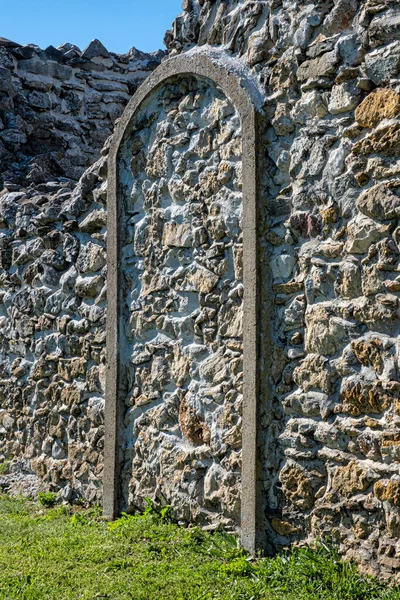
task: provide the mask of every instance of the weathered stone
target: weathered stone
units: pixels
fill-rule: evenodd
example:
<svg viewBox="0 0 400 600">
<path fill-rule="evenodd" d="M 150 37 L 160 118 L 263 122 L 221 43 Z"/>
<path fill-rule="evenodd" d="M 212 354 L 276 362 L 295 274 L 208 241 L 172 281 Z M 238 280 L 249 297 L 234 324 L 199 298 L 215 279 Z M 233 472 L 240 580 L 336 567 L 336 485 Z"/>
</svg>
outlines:
<svg viewBox="0 0 400 600">
<path fill-rule="evenodd" d="M 369 473 L 367 469 L 360 467 L 355 461 L 351 461 L 347 466 L 336 468 L 332 481 L 332 488 L 345 496 L 350 496 L 355 493 L 359 492 L 363 492 L 369 487 L 373 480 L 373 476 Z"/>
<path fill-rule="evenodd" d="M 349 324 L 332 314 L 328 307 L 318 304 L 310 307 L 307 311 L 305 316 L 306 324 L 306 339 L 305 343 L 306 351 L 313 354 L 320 354 L 324 356 L 330 356 L 336 353 L 338 350 L 348 338 L 347 328 Z"/>
<path fill-rule="evenodd" d="M 84 232 L 91 233 L 99 231 L 106 225 L 106 212 L 103 210 L 93 210 L 79 225 L 79 229 Z"/>
<path fill-rule="evenodd" d="M 400 481 L 397 479 L 392 479 L 388 481 L 386 480 L 377 481 L 374 486 L 374 493 L 377 498 L 382 501 L 387 501 L 396 506 L 400 506 Z"/>
<path fill-rule="evenodd" d="M 180 404 L 179 416 L 182 432 L 186 439 L 193 444 L 202 444 L 209 443 L 210 439 L 210 433 L 209 428 L 202 418 L 201 418 L 187 402 L 184 398 Z"/>
<path fill-rule="evenodd" d="M 380 155 L 385 157 L 398 156 L 400 151 L 400 125 L 395 124 L 384 127 L 366 138 L 356 143 L 353 148 L 353 152 L 358 155 L 368 155 L 374 153 L 379 153 Z"/>
<path fill-rule="evenodd" d="M 335 370 L 330 363 L 329 360 L 319 355 L 311 354 L 307 356 L 295 370 L 293 374 L 294 380 L 300 388 L 306 391 L 314 389 L 318 389 L 328 394 L 332 392 L 333 386 L 337 377 Z"/>
<path fill-rule="evenodd" d="M 74 385 L 70 385 L 64 387 L 61 391 L 61 400 L 63 404 L 67 404 L 69 406 L 75 404 L 79 404 L 82 400 L 83 395 L 81 390 Z M 64 368 L 65 366 L 61 367 L 63 373 L 67 374 L 67 381 L 73 371 L 76 376 L 78 373 L 79 369 L 68 369 L 68 367 Z"/>
<path fill-rule="evenodd" d="M 281 284 L 275 284 L 273 287 L 274 292 L 278 294 L 291 294 L 302 291 L 304 288 L 304 283 L 302 282 L 292 281 L 287 283 Z"/>
<path fill-rule="evenodd" d="M 242 305 L 237 306 L 233 305 L 225 305 L 224 309 L 221 316 L 221 335 L 227 338 L 239 338 L 242 336 L 243 326 L 243 310 Z"/>
<path fill-rule="evenodd" d="M 74 358 L 72 359 L 61 359 L 58 363 L 58 372 L 60 376 L 64 379 L 69 382 L 73 382 L 78 378 L 84 376 L 86 372 L 87 362 L 84 358 Z"/>
<path fill-rule="evenodd" d="M 102 289 L 104 284 L 104 278 L 101 276 L 96 276 L 92 277 L 84 277 L 86 278 L 78 277 L 75 287 L 75 292 L 78 297 L 86 298 L 90 298 L 98 296 Z"/>
<path fill-rule="evenodd" d="M 190 365 L 190 361 L 188 357 L 183 354 L 179 346 L 175 344 L 174 349 L 174 360 L 171 367 L 171 374 L 178 387 L 183 387 L 189 377 Z"/>
<path fill-rule="evenodd" d="M 384 10 L 393 4 L 393 0 L 367 0 L 367 1 L 364 8 L 370 14 L 376 14 Z"/>
<path fill-rule="evenodd" d="M 382 373 L 383 368 L 382 347 L 382 343 L 379 338 L 371 339 L 354 342 L 352 345 L 354 352 L 358 360 L 365 366 L 372 366 L 377 373 Z"/>
<path fill-rule="evenodd" d="M 51 377 L 57 370 L 57 362 L 50 360 L 46 360 L 46 358 L 40 358 L 36 363 L 30 374 L 31 379 L 35 380 L 39 380 L 45 378 Z"/>
<path fill-rule="evenodd" d="M 187 223 L 178 223 L 170 221 L 165 224 L 163 231 L 162 241 L 164 246 L 179 247 L 190 247 L 192 244 L 192 234 L 190 225 Z"/>
<path fill-rule="evenodd" d="M 395 117 L 400 111 L 400 95 L 393 90 L 385 88 L 375 90 L 373 93 L 369 94 L 361 104 L 357 108 L 355 112 L 355 117 L 357 122 L 360 126 L 368 128 L 372 127 L 381 121 L 382 119 Z"/>
<path fill-rule="evenodd" d="M 400 71 L 400 41 L 396 41 L 382 48 L 379 48 L 367 54 L 365 58 L 366 73 L 370 80 L 374 82 L 377 85 L 381 85 L 397 75 Z"/>
<path fill-rule="evenodd" d="M 390 389 L 387 390 L 381 381 L 369 382 L 365 382 L 361 380 L 348 380 L 345 384 L 340 394 L 341 410 L 356 417 L 365 414 L 379 414 L 391 406 L 394 400 L 394 396 Z"/>
<path fill-rule="evenodd" d="M 400 12 L 397 6 L 396 8 L 390 9 L 381 14 L 374 16 L 371 22 L 368 30 L 370 43 L 373 48 L 390 42 L 394 39 L 397 39 L 400 34 Z"/>
<path fill-rule="evenodd" d="M 13 177 L 21 183 L 23 177 L 27 177 L 27 181 L 37 183 L 55 182 L 59 176 L 74 180 L 79 179 L 83 172 L 99 158 L 102 146 L 112 131 L 114 120 L 120 116 L 130 97 L 130 91 L 137 86 L 160 61 L 161 54 L 146 55 L 142 53 L 139 60 L 127 62 L 125 56 L 113 54 L 112 58 L 101 43 L 95 40 L 90 44 L 81 57 L 80 49 L 71 44 L 64 44 L 59 50 L 51 46 L 42 51 L 36 46 L 30 45 L 16 48 L 3 46 L 1 61 L 3 70 L 0 74 L 0 112 L 7 115 L 6 123 L 0 125 L 0 179 Z M 17 144 L 23 145 L 23 152 L 18 154 Z M 3 153 L 3 141 L 8 146 L 7 154 Z M 91 125 L 90 140 L 87 136 L 89 121 Z M 28 104 L 32 110 L 26 111 Z"/>
<path fill-rule="evenodd" d="M 326 36 L 331 36 L 337 33 L 341 33 L 342 31 L 350 28 L 353 19 L 357 11 L 358 6 L 356 0 L 337 0 L 334 5 L 333 10 L 329 12 L 323 24 L 323 31 Z"/>
<path fill-rule="evenodd" d="M 166 40 L 171 53 L 188 62 L 213 59 L 205 78 L 171 74 L 174 62 L 169 59 L 163 65 L 168 77 L 141 106 L 119 155 L 118 176 L 123 211 L 116 231 L 106 231 L 106 202 L 113 211 L 114 201 L 107 194 L 107 145 L 99 162 L 75 188 L 73 183 L 94 160 L 131 94 L 160 59 L 132 50 L 125 57 L 112 54 L 81 59 L 80 49 L 70 46 L 41 53 L 36 47 L 1 49 L 0 61 L 0 171 L 9 188 L 0 193 L 0 407 L 0 456 L 12 456 L 62 491 L 59 498 L 101 501 L 104 433 L 103 415 L 106 294 L 103 246 L 118 232 L 122 246 L 120 275 L 122 354 L 128 364 L 120 406 L 124 408 L 123 504 L 141 507 L 145 496 L 163 495 L 181 520 L 205 526 L 239 526 L 241 501 L 252 489 L 241 484 L 241 455 L 246 443 L 246 413 L 250 368 L 242 372 L 251 324 L 247 278 L 258 275 L 260 337 L 257 351 L 271 377 L 259 380 L 273 404 L 259 403 L 260 490 L 268 490 L 268 542 L 271 546 L 316 539 L 334 526 L 344 554 L 386 574 L 399 566 L 394 542 L 400 535 L 397 501 L 388 483 L 400 459 L 398 338 L 399 298 L 397 207 L 399 169 L 397 137 L 399 53 L 393 0 L 343 0 L 300 7 L 280 2 L 210 2 L 189 0 Z M 254 226 L 243 229 L 244 199 L 248 197 L 251 145 L 241 143 L 247 132 L 233 104 L 212 81 L 212 73 L 223 61 L 229 70 L 230 89 L 249 89 L 266 115 L 258 122 L 259 163 L 258 274 L 248 267 Z M 115 164 L 110 158 L 108 187 L 112 189 Z M 393 34 L 391 38 L 382 25 L 389 14 Z M 27 114 L 27 98 L 35 92 L 36 104 Z M 382 486 L 373 496 L 369 485 L 378 479 Z M 369 96 L 356 110 L 356 124 L 351 113 L 365 93 Z M 387 40 L 374 51 L 368 51 L 368 29 L 373 46 Z M 260 494 L 260 514 L 267 498 Z M 109 287 L 109 302 L 118 287 Z"/>
<path fill-rule="evenodd" d="M 280 480 L 286 497 L 296 506 L 301 509 L 309 509 L 313 506 L 315 493 L 312 476 L 308 471 L 297 464 L 288 464 L 280 473 Z"/>
<path fill-rule="evenodd" d="M 338 57 L 336 51 L 326 52 L 317 58 L 303 62 L 298 69 L 296 74 L 298 81 L 303 82 L 307 81 L 309 79 L 314 79 L 320 77 L 331 77 L 335 74 L 336 66 L 338 62 Z"/>
<path fill-rule="evenodd" d="M 361 91 L 357 86 L 357 84 L 354 80 L 349 82 L 346 82 L 339 85 L 335 85 L 332 90 L 329 102 L 328 109 L 331 114 L 338 114 L 354 110 L 358 105 L 361 99 Z"/>
<path fill-rule="evenodd" d="M 188 276 L 188 280 L 190 284 L 194 287 L 194 289 L 202 293 L 210 293 L 219 281 L 219 277 L 207 269 L 198 265 L 191 270 Z"/>
<path fill-rule="evenodd" d="M 77 270 L 81 273 L 95 272 L 101 269 L 106 263 L 106 258 L 104 249 L 102 246 L 89 242 L 88 244 L 81 247 L 77 260 L 76 265 Z"/>
<path fill-rule="evenodd" d="M 107 50 L 104 46 L 98 39 L 93 39 L 89 44 L 83 51 L 81 57 L 86 60 L 90 60 L 96 57 L 100 57 L 109 58 L 109 54 Z"/>
<path fill-rule="evenodd" d="M 374 327 L 395 321 L 398 317 L 399 300 L 395 295 L 389 294 L 378 294 L 372 299 L 362 298 L 354 307 L 353 312 L 354 318 L 358 321 L 365 324 L 369 327 Z"/>
<path fill-rule="evenodd" d="M 395 218 L 400 211 L 400 198 L 391 191 L 392 190 L 383 184 L 379 184 L 367 190 L 358 200 L 357 205 L 360 211 L 373 219 L 382 221 Z"/>
<path fill-rule="evenodd" d="M 104 423 L 104 398 L 90 398 L 88 405 L 88 418 L 90 419 L 92 427 L 98 427 Z"/>
<path fill-rule="evenodd" d="M 45 94 L 36 91 L 29 94 L 28 99 L 29 104 L 33 107 L 37 109 L 46 110 L 51 108 L 51 105 L 49 97 Z"/>
<path fill-rule="evenodd" d="M 332 205 L 334 206 L 329 206 L 324 208 L 320 208 L 319 212 L 324 222 L 330 224 L 335 223 L 338 221 L 340 210 L 339 212 L 339 207 L 336 205 Z M 337 252 L 333 248 L 337 247 L 337 244 L 332 243 L 331 245 L 332 249 L 333 252 Z"/>
<path fill-rule="evenodd" d="M 295 105 L 292 111 L 293 120 L 297 123 L 301 124 L 305 124 L 317 116 L 322 118 L 328 114 L 327 98 L 326 94 L 322 94 L 314 89 L 310 91 L 303 91 L 300 100 Z"/>
<path fill-rule="evenodd" d="M 227 365 L 224 359 L 223 347 L 213 355 L 201 363 L 200 368 L 200 374 L 205 378 L 215 384 L 221 383 L 224 379 L 228 376 Z"/>
<path fill-rule="evenodd" d="M 299 530 L 299 528 L 286 521 L 281 520 L 274 517 L 271 522 L 273 529 L 280 535 L 285 537 L 295 535 Z"/>
<path fill-rule="evenodd" d="M 277 135 L 287 135 L 294 131 L 295 125 L 292 120 L 290 116 L 290 105 L 281 103 L 277 106 L 274 117 L 272 121 L 272 124 Z"/>
<path fill-rule="evenodd" d="M 355 219 L 350 222 L 347 229 L 348 237 L 345 248 L 348 252 L 355 254 L 363 254 L 367 252 L 372 244 L 376 242 L 384 236 L 389 230 L 389 226 L 379 225 L 373 220 L 363 215 L 358 215 Z M 362 206 L 366 205 L 369 206 L 368 196 L 365 196 L 360 202 Z M 379 210 L 374 208 L 373 207 L 372 211 Z M 368 211 L 368 208 L 363 209 Z"/>
<path fill-rule="evenodd" d="M 287 279 L 291 275 L 296 262 L 294 257 L 288 254 L 282 254 L 272 259 L 271 267 L 274 279 Z"/>
<path fill-rule="evenodd" d="M 351 261 L 344 261 L 340 263 L 340 276 L 335 284 L 335 288 L 339 296 L 343 298 L 357 298 L 362 295 L 361 280 L 361 270 L 358 264 Z"/>
</svg>

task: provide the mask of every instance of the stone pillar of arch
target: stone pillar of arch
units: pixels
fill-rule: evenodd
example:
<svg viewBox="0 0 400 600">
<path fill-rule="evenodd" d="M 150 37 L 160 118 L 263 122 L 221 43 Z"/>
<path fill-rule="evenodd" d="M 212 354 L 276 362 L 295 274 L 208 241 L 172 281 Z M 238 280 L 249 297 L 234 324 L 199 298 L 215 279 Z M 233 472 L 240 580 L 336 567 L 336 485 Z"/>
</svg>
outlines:
<svg viewBox="0 0 400 600">
<path fill-rule="evenodd" d="M 262 370 L 265 335 L 261 336 L 260 311 L 260 243 L 259 124 L 262 118 L 262 97 L 252 76 L 230 58 L 220 54 L 214 56 L 195 52 L 169 59 L 151 74 L 129 103 L 114 134 L 109 156 L 107 258 L 108 262 L 107 366 L 105 420 L 104 514 L 112 519 L 131 506 L 141 508 L 146 495 L 171 504 L 180 520 L 212 525 L 219 523 L 240 529 L 243 545 L 252 552 L 262 545 L 262 513 L 259 446 L 259 404 L 266 375 Z"/>
</svg>

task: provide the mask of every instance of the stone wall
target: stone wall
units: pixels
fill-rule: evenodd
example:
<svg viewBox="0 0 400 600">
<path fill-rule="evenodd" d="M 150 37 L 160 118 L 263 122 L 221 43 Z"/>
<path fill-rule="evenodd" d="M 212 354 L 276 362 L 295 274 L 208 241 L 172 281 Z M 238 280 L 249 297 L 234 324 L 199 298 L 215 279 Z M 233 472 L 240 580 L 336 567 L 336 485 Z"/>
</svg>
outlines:
<svg viewBox="0 0 400 600">
<path fill-rule="evenodd" d="M 60 491 L 60 497 L 67 500 L 101 501 L 102 457 L 104 432 L 103 417 L 104 402 L 106 269 L 105 242 L 106 211 L 105 159 L 103 158 L 85 173 L 77 186 L 52 182 L 35 185 L 30 191 L 16 192 L 2 191 L 0 198 L 0 460 L 12 459 L 11 474 L 0 479 L 0 484 L 16 493 L 36 494 L 39 489 Z"/>
<path fill-rule="evenodd" d="M 170 55 L 191 51 L 216 52 L 250 66 L 265 91 L 265 114 L 270 124 L 265 131 L 264 205 L 269 217 L 259 226 L 270 257 L 261 277 L 275 290 L 271 371 L 267 373 L 271 394 L 261 408 L 265 527 L 270 544 L 275 548 L 312 541 L 324 534 L 334 535 L 344 556 L 358 561 L 367 571 L 388 577 L 400 567 L 399 370 L 399 313 L 400 109 L 400 16 L 398 3 L 390 0 L 325 0 L 306 4 L 297 0 L 231 1 L 185 0 L 184 11 L 165 38 Z M 42 187 L 31 195 L 2 194 L 1 282 L 3 392 L 0 403 L 0 450 L 6 457 L 19 457 L 42 478 L 63 489 L 62 495 L 82 494 L 89 499 L 100 498 L 102 414 L 104 362 L 104 172 L 98 173 L 89 171 L 75 190 Z M 131 396 L 143 414 L 142 426 L 152 434 L 139 443 L 135 431 L 126 455 L 129 481 L 133 461 L 143 451 L 142 463 L 134 465 L 134 480 L 145 463 L 150 479 L 139 483 L 149 489 L 162 474 L 153 470 L 153 447 L 167 439 L 169 426 L 178 436 L 185 435 L 192 453 L 211 451 L 206 425 L 215 417 L 202 411 L 195 439 L 186 426 L 186 408 L 191 404 L 180 397 L 182 385 L 167 373 L 177 359 L 180 373 L 188 372 L 175 329 L 167 349 L 156 349 L 151 361 L 154 373 L 148 373 L 147 348 L 132 374 Z M 185 219 L 167 220 L 168 239 L 157 236 L 156 210 L 147 228 L 155 240 L 155 254 L 165 267 L 179 269 L 178 260 L 186 262 L 185 248 L 167 242 L 185 234 Z M 223 336 L 223 308 L 200 304 L 199 314 L 206 308 L 194 332 L 212 352 L 213 335 Z M 163 152 L 151 163 L 143 202 L 163 201 L 152 189 L 161 188 Z M 171 324 L 155 288 L 149 308 L 157 332 Z M 225 494 L 235 496 L 236 484 L 221 477 L 209 488 L 219 511 Z M 192 123 L 187 109 L 174 107 L 162 137 Z M 219 190 L 223 156 L 218 158 L 204 205 L 210 207 Z M 160 385 L 173 399 L 155 408 L 146 419 L 147 401 L 159 403 Z M 169 177 L 162 185 L 171 186 L 180 166 L 169 158 Z M 178 506 L 183 474 L 169 492 Z M 181 182 L 196 191 L 191 167 Z M 167 468 L 163 485 L 170 485 L 177 462 Z M 240 367 L 240 334 L 237 347 L 227 349 Z M 196 468 L 188 474 L 187 489 L 196 489 Z M 147 271 L 145 235 L 143 239 L 143 269 Z M 212 133 L 210 141 L 210 160 L 215 151 Z M 206 212 L 199 221 L 220 216 Z M 193 256 L 182 266 L 190 272 Z M 237 455 L 235 446 L 223 456 Z M 178 430 L 178 399 L 182 410 Z M 213 460 L 205 466 L 212 473 Z M 135 293 L 131 310 L 136 312 Z M 208 145 L 206 133 L 200 143 Z"/>
<path fill-rule="evenodd" d="M 102 148 L 129 99 L 138 86 L 159 63 L 164 53 L 145 54 L 133 48 L 124 56 L 111 53 L 96 39 L 83 52 L 71 44 L 43 50 L 33 45 L 22 46 L 0 38 L 0 179 L 4 185 L 0 196 L 0 460 L 12 459 L 11 473 L 0 481 L 6 489 L 35 495 L 39 489 L 55 489 L 63 499 L 101 501 L 104 393 L 106 269 L 105 244 L 106 216 L 106 158 L 99 159 Z M 107 156 L 107 143 L 102 154 Z"/>
<path fill-rule="evenodd" d="M 32 44 L 24 46 L 0 38 L 0 183 L 25 186 L 29 183 L 41 183 L 63 177 L 76 180 L 99 158 L 101 148 L 112 132 L 115 120 L 120 117 L 129 99 L 140 84 L 159 63 L 164 53 L 160 51 L 148 55 L 133 48 L 124 55 L 111 53 L 96 39 L 83 52 L 71 44 L 64 44 L 57 49 L 51 46 L 44 50 Z"/>
<path fill-rule="evenodd" d="M 274 353 L 270 384 L 273 398 L 263 406 L 264 454 L 264 491 L 267 537 L 278 548 L 294 542 L 306 542 L 326 534 L 335 536 L 345 557 L 359 561 L 367 571 L 386 575 L 400 567 L 398 534 L 400 530 L 399 407 L 399 253 L 398 218 L 400 211 L 400 121 L 400 13 L 398 3 L 387 0 L 344 0 L 309 2 L 273 0 L 261 2 L 185 0 L 184 11 L 165 38 L 171 56 L 189 50 L 194 44 L 206 53 L 211 45 L 251 66 L 265 89 L 265 110 L 271 122 L 267 131 L 265 201 L 269 215 L 263 236 L 270 249 L 270 264 L 264 278 L 271 278 L 275 294 Z"/>
</svg>

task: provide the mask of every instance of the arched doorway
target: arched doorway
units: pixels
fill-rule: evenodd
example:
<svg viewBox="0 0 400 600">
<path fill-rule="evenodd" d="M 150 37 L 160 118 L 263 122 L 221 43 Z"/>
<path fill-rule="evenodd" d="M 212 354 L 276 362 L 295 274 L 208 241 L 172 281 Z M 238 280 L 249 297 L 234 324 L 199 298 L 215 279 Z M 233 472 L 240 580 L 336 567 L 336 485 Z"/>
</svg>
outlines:
<svg viewBox="0 0 400 600">
<path fill-rule="evenodd" d="M 104 490 L 104 514 L 112 518 L 129 505 L 140 506 L 146 496 L 157 495 L 172 505 L 180 520 L 240 527 L 244 545 L 253 551 L 258 543 L 260 514 L 257 449 L 258 433 L 258 404 L 261 381 L 260 362 L 258 270 L 259 260 L 259 226 L 257 124 L 261 111 L 260 97 L 254 81 L 245 73 L 235 74 L 234 62 L 220 55 L 214 58 L 199 53 L 169 59 L 149 77 L 130 102 L 115 132 L 110 153 L 108 193 L 108 269 L 106 430 Z"/>
</svg>

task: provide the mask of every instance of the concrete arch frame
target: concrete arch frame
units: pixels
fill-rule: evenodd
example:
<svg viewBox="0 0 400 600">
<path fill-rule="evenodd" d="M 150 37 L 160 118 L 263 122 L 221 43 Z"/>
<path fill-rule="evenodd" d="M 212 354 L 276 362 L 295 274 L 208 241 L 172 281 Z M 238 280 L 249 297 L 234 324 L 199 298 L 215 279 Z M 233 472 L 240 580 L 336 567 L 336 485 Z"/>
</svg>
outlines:
<svg viewBox="0 0 400 600">
<path fill-rule="evenodd" d="M 259 130 L 262 119 L 262 97 L 253 78 L 240 63 L 228 56 L 207 54 L 197 52 L 190 55 L 183 55 L 169 59 L 160 65 L 141 86 L 129 103 L 117 127 L 112 140 L 108 162 L 107 282 L 108 295 L 107 318 L 107 362 L 105 408 L 105 434 L 103 496 L 103 513 L 109 520 L 119 515 L 121 510 L 121 487 L 120 476 L 122 460 L 122 436 L 124 413 L 124 367 L 121 354 L 122 298 L 121 248 L 123 239 L 121 190 L 118 178 L 119 153 L 124 137 L 133 125 L 142 105 L 153 92 L 173 77 L 192 76 L 206 80 L 221 90 L 236 108 L 242 121 L 243 217 L 243 252 L 244 298 L 243 333 L 244 353 L 243 358 L 244 380 L 242 426 L 242 470 L 241 537 L 244 547 L 253 552 L 263 545 L 262 508 L 260 483 L 259 436 L 259 411 L 262 357 L 260 331 L 260 259 L 259 233 L 261 213 L 259 174 L 260 168 Z"/>
</svg>

